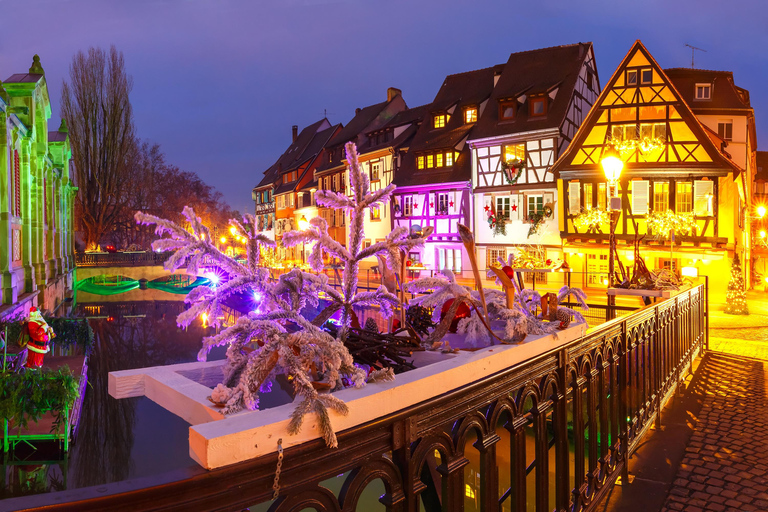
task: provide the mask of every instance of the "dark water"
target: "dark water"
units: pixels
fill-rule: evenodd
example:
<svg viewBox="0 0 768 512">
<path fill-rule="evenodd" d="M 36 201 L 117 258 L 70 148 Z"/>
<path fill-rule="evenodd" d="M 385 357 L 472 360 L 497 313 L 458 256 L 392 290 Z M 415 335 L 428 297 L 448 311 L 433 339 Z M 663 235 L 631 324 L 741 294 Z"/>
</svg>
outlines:
<svg viewBox="0 0 768 512">
<path fill-rule="evenodd" d="M 189 424 L 144 397 L 117 400 L 108 395 L 108 373 L 114 371 L 195 361 L 203 336 L 212 332 L 197 321 L 186 330 L 176 327 L 175 317 L 184 309 L 184 302 L 171 301 L 96 305 L 92 304 L 78 305 L 75 315 L 88 317 L 95 334 L 95 343 L 88 364 L 88 387 L 85 394 L 78 431 L 67 455 L 55 445 L 42 447 L 35 451 L 22 447 L 4 457 L 3 482 L 0 497 L 5 498 L 107 484 L 124 480 L 157 475 L 179 469 L 200 467 L 189 457 L 188 438 Z M 211 359 L 224 358 L 223 348 L 211 354 Z M 0 500 L 0 510 L 5 508 Z"/>
</svg>

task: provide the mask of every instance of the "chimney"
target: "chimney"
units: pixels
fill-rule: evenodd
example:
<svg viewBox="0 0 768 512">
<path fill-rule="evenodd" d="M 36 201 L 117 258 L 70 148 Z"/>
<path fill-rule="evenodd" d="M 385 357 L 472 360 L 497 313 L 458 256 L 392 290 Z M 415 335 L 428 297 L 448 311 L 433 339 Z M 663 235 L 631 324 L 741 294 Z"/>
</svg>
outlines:
<svg viewBox="0 0 768 512">
<path fill-rule="evenodd" d="M 387 100 L 388 102 L 392 101 L 395 97 L 400 96 L 402 95 L 402 91 L 399 89 L 393 87 L 389 87 L 387 90 Z"/>
<path fill-rule="evenodd" d="M 298 134 L 298 127 L 297 125 L 293 125 L 292 128 L 292 142 L 295 142 L 297 138 Z"/>
<path fill-rule="evenodd" d="M 355 111 L 355 115 L 358 115 L 361 111 L 363 109 L 359 108 L 356 108 Z"/>
</svg>

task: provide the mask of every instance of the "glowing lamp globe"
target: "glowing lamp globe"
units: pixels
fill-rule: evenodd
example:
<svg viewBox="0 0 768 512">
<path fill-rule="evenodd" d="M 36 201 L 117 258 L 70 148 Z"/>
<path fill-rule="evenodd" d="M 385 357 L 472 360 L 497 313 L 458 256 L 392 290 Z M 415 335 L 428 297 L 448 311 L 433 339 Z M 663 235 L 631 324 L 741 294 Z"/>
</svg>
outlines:
<svg viewBox="0 0 768 512">
<path fill-rule="evenodd" d="M 309 225 L 309 224 L 305 216 L 302 216 L 300 220 L 298 222 L 299 229 L 303 231 L 307 229 Z"/>
<path fill-rule="evenodd" d="M 760 234 L 760 238 L 766 238 L 766 232 L 765 230 L 761 230 L 759 234 Z"/>
<path fill-rule="evenodd" d="M 606 179 L 610 182 L 618 181 L 619 178 L 624 165 L 623 161 L 621 160 L 619 152 L 614 148 L 609 148 L 604 153 L 601 163 Z"/>
<path fill-rule="evenodd" d="M 766 214 L 767 211 L 765 206 L 761 205 L 757 207 L 757 213 L 758 217 L 763 218 Z"/>
<path fill-rule="evenodd" d="M 227 242 L 227 238 L 224 236 L 223 235 L 220 239 L 220 243 L 223 244 L 225 244 Z"/>
<path fill-rule="evenodd" d="M 232 225 L 229 229 L 229 230 L 232 235 L 236 235 L 237 233 L 237 229 L 233 226 Z"/>
</svg>

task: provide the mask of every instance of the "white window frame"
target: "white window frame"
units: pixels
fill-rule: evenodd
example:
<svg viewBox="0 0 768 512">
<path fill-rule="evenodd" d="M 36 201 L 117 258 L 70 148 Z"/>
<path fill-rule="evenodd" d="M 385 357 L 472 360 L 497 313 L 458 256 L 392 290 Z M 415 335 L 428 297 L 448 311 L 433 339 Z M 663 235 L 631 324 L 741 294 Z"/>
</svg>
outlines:
<svg viewBox="0 0 768 512">
<path fill-rule="evenodd" d="M 403 216 L 404 216 L 408 217 L 413 215 L 413 197 L 411 196 L 404 196 L 403 199 Z"/>
<path fill-rule="evenodd" d="M 695 83 L 694 100 L 711 100 L 712 96 L 712 83 Z M 700 88 L 702 93 L 707 92 L 699 96 Z"/>
</svg>

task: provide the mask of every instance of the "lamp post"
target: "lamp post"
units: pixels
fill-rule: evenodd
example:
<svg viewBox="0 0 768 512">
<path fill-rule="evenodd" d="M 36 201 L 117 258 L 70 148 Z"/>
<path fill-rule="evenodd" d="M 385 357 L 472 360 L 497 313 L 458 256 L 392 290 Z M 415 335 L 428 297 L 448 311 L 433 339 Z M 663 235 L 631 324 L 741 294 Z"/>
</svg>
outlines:
<svg viewBox="0 0 768 512">
<path fill-rule="evenodd" d="M 608 185 L 610 200 L 610 224 L 609 247 L 609 272 L 608 287 L 614 287 L 615 271 L 616 243 L 615 231 L 621 208 L 621 198 L 617 196 L 618 181 L 624 165 L 619 153 L 615 147 L 611 146 L 604 152 L 601 163 Z M 615 295 L 607 295 L 608 311 L 608 319 L 614 318 Z"/>
<path fill-rule="evenodd" d="M 308 227 L 309 223 L 304 215 L 302 215 L 301 219 L 299 219 L 298 223 L 300 231 L 305 231 Z M 305 262 L 305 242 L 302 242 L 302 264 L 306 263 Z"/>
</svg>

